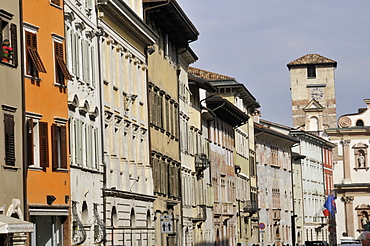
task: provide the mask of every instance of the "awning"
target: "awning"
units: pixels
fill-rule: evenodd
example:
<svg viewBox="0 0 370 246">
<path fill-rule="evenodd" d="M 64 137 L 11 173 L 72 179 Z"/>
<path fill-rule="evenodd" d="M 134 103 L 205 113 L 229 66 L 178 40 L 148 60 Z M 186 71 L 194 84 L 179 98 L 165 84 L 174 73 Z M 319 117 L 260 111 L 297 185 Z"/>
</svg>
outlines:
<svg viewBox="0 0 370 246">
<path fill-rule="evenodd" d="M 33 232 L 34 230 L 34 228 L 33 223 L 25 221 L 11 217 L 4 215 L 0 215 L 0 234 L 14 233 L 29 232 Z"/>
</svg>

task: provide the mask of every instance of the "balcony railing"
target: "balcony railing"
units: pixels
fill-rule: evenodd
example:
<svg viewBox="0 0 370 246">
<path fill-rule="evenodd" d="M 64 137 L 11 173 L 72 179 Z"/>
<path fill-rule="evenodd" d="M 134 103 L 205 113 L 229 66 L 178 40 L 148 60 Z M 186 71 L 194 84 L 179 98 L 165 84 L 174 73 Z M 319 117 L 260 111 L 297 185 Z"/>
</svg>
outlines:
<svg viewBox="0 0 370 246">
<path fill-rule="evenodd" d="M 195 157 L 195 168 L 197 172 L 201 172 L 207 168 L 209 167 L 209 160 L 207 158 L 206 154 L 202 153 L 200 154 L 196 154 Z"/>
<path fill-rule="evenodd" d="M 248 200 L 243 204 L 245 204 L 244 208 L 244 212 L 249 212 L 247 213 L 253 214 L 258 211 L 258 205 L 256 200 Z"/>
</svg>

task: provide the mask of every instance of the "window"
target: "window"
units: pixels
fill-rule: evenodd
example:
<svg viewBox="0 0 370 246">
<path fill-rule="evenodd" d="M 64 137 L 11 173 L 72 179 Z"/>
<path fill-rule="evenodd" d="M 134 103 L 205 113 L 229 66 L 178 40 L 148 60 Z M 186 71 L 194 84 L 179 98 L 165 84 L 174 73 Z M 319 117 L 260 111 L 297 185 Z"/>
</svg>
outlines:
<svg viewBox="0 0 370 246">
<path fill-rule="evenodd" d="M 27 162 L 28 166 L 38 167 L 45 168 L 49 166 L 48 148 L 48 122 L 40 122 L 34 119 L 27 119 L 27 137 L 26 135 L 27 143 Z"/>
<path fill-rule="evenodd" d="M 37 48 L 37 34 L 26 31 L 25 33 L 26 51 L 27 52 L 26 57 L 26 74 L 31 76 L 34 77 L 38 78 L 39 74 L 38 75 L 39 72 L 46 73 L 46 70 L 38 53 Z"/>
<path fill-rule="evenodd" d="M 55 67 L 56 79 L 56 83 L 60 84 L 61 85 L 66 85 L 65 80 L 65 79 L 70 80 L 72 80 L 72 77 L 69 72 L 64 61 L 63 50 L 63 44 L 58 42 L 54 41 L 55 61 Z"/>
<path fill-rule="evenodd" d="M 15 124 L 14 119 L 14 115 L 8 114 L 4 114 L 4 121 L 5 141 L 5 164 L 11 166 L 15 166 L 15 145 L 14 126 Z"/>
<path fill-rule="evenodd" d="M 364 124 L 363 120 L 359 119 L 361 120 L 357 120 L 356 122 L 356 126 L 364 126 Z"/>
<path fill-rule="evenodd" d="M 316 78 L 316 69 L 315 65 L 308 65 L 307 68 L 307 77 L 310 78 Z"/>
<path fill-rule="evenodd" d="M 0 10 L 1 15 L 6 18 L 4 19 L 0 18 L 0 31 L 1 29 L 0 38 L 0 45 L 2 48 L 2 52 L 0 52 L 0 61 L 9 64 L 16 66 L 18 65 L 17 54 L 17 29 L 15 24 L 8 22 L 12 19 L 13 15 L 3 10 Z"/>
<path fill-rule="evenodd" d="M 52 150 L 53 164 L 53 168 L 54 170 L 61 169 L 67 169 L 67 150 L 66 131 L 66 127 L 65 125 L 53 124 L 52 127 Z"/>
</svg>

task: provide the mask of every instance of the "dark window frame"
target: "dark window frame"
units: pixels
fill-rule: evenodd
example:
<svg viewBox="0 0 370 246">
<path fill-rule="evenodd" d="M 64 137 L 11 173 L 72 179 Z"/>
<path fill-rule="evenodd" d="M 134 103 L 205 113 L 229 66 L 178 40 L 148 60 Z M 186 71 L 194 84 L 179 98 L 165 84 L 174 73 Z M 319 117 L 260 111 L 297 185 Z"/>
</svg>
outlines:
<svg viewBox="0 0 370 246">
<path fill-rule="evenodd" d="M 308 65 L 307 68 L 307 78 L 316 78 L 316 66 L 314 65 Z"/>
<path fill-rule="evenodd" d="M 0 48 L 1 46 L 2 50 L 0 53 L 0 63 L 16 67 L 18 66 L 18 46 L 17 41 L 18 43 L 17 32 L 17 25 L 11 22 L 13 15 L 1 9 L 0 10 L 2 17 L 0 17 Z M 5 39 L 4 40 L 5 36 L 7 37 L 9 43 L 9 47 L 4 43 Z M 6 56 L 5 52 L 8 54 L 10 54 Z M 6 36 L 5 32 L 8 32 Z M 9 58 L 4 57 L 9 56 Z"/>
<path fill-rule="evenodd" d="M 68 80 L 72 81 L 73 79 L 70 73 L 69 72 L 67 67 L 64 61 L 64 53 L 63 44 L 56 41 L 54 41 L 54 45 L 55 63 L 55 80 L 57 84 L 64 86 L 66 86 L 66 81 L 64 80 Z"/>
<path fill-rule="evenodd" d="M 5 163 L 8 166 L 15 166 L 16 159 L 15 156 L 15 131 L 14 127 L 15 127 L 14 115 L 6 113 L 4 113 L 4 137 Z"/>
</svg>

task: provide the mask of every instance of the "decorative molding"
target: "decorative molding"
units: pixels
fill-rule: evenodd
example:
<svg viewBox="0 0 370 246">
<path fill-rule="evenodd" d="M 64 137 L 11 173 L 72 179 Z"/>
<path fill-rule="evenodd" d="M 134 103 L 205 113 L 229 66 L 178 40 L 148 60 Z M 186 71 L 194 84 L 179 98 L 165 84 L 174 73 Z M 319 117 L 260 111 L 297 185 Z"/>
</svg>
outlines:
<svg viewBox="0 0 370 246">
<path fill-rule="evenodd" d="M 338 125 L 341 127 L 350 127 L 352 123 L 351 119 L 348 117 L 345 116 L 341 117 L 338 121 Z"/>
<path fill-rule="evenodd" d="M 2 104 L 2 110 L 5 111 L 13 113 L 15 113 L 17 109 L 17 107 L 12 106 L 4 104 Z"/>
</svg>

